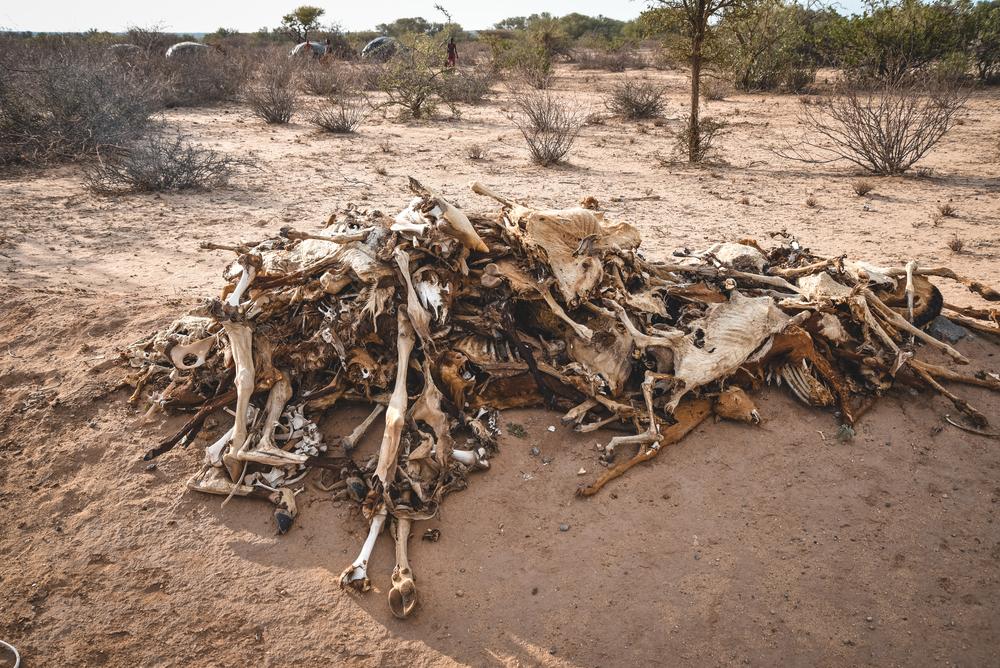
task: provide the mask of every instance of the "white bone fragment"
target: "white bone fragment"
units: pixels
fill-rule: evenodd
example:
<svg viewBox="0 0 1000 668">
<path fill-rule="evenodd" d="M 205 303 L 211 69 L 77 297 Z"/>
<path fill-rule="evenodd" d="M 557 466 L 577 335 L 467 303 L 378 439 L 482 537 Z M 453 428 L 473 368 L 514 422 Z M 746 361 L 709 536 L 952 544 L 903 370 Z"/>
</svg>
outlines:
<svg viewBox="0 0 1000 668">
<path fill-rule="evenodd" d="M 368 535 L 356 560 L 342 572 L 339 580 L 341 588 L 350 586 L 360 591 L 368 591 L 371 586 L 367 573 L 368 561 L 388 514 L 383 506 L 372 518 Z"/>
<path fill-rule="evenodd" d="M 216 338 L 215 336 L 209 336 L 201 340 L 181 345 L 175 345 L 170 349 L 169 356 L 171 361 L 177 369 L 184 370 L 188 370 L 202 366 L 205 363 L 207 354 Z M 183 361 L 190 355 L 196 356 L 196 361 L 191 364 L 187 364 Z"/>
</svg>

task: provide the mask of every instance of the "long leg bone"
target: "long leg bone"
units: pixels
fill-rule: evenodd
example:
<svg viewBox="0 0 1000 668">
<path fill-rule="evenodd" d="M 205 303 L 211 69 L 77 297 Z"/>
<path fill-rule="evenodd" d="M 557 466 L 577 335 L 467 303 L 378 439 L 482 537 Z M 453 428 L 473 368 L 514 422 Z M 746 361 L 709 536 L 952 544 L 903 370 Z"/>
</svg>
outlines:
<svg viewBox="0 0 1000 668">
<path fill-rule="evenodd" d="M 393 478 L 396 469 L 399 445 L 402 434 L 408 401 L 406 386 L 406 380 L 410 356 L 414 345 L 413 329 L 404 311 L 400 309 L 397 313 L 397 350 L 398 354 L 395 385 L 386 412 L 385 429 L 381 443 L 375 477 L 381 482 L 384 490 Z"/>
<path fill-rule="evenodd" d="M 361 423 L 347 436 L 341 439 L 339 443 L 345 452 L 349 452 L 355 448 L 368 429 L 377 417 L 381 414 L 385 407 L 379 404 L 373 410 L 365 420 Z"/>
<path fill-rule="evenodd" d="M 252 441 L 248 438 L 237 452 L 236 459 L 242 462 L 253 462 L 275 466 L 281 466 L 306 463 L 309 459 L 307 455 L 283 451 L 274 444 L 274 432 L 286 404 L 293 394 L 287 373 L 279 371 L 279 380 L 273 384 L 269 393 L 261 436 L 256 445 L 252 445 Z"/>
<path fill-rule="evenodd" d="M 235 454 L 243 448 L 247 438 L 247 417 L 250 400 L 254 390 L 255 371 L 252 354 L 252 330 L 247 325 L 230 321 L 223 321 L 222 325 L 229 339 L 235 367 L 234 383 L 237 391 L 237 402 L 233 437 L 228 451 L 223 460 L 233 482 L 239 481 L 242 467 Z"/>
<path fill-rule="evenodd" d="M 866 288 L 863 293 L 867 299 L 875 308 L 889 323 L 901 330 L 912 334 L 926 343 L 943 351 L 960 364 L 969 364 L 969 360 L 965 356 L 949 345 L 935 338 L 929 334 L 915 327 L 886 305 L 873 293 Z"/>
<path fill-rule="evenodd" d="M 396 562 L 392 576 L 392 588 L 389 593 L 388 600 L 391 612 L 398 618 L 405 618 L 415 609 L 417 602 L 417 592 L 411 569 L 409 564 L 407 550 L 412 520 L 404 517 L 396 520 L 396 531 L 395 535 L 396 551 Z"/>
<path fill-rule="evenodd" d="M 368 561 L 387 516 L 387 511 L 383 505 L 372 518 L 368 535 L 356 560 L 342 572 L 339 580 L 341 588 L 349 586 L 359 591 L 366 592 L 372 587 L 367 574 Z"/>
</svg>

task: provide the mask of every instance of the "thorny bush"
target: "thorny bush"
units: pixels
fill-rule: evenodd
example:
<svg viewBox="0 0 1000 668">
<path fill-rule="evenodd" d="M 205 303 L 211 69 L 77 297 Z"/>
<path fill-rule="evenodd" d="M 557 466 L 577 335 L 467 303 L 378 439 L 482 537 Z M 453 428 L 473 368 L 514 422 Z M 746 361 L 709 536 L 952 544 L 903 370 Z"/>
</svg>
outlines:
<svg viewBox="0 0 1000 668">
<path fill-rule="evenodd" d="M 548 91 L 533 92 L 516 94 L 514 100 L 516 111 L 512 116 L 512 120 L 521 132 L 527 142 L 532 161 L 543 166 L 555 164 L 562 162 L 572 146 L 586 119 L 586 113 L 562 102 Z"/>
<path fill-rule="evenodd" d="M 157 192 L 198 188 L 207 189 L 225 185 L 235 169 L 240 166 L 253 167 L 256 163 L 248 158 L 239 158 L 194 145 L 179 136 L 170 137 L 154 134 L 135 142 L 123 150 L 88 167 L 85 173 L 85 182 L 92 191 L 104 194 L 119 194 L 145 192 Z"/>
</svg>

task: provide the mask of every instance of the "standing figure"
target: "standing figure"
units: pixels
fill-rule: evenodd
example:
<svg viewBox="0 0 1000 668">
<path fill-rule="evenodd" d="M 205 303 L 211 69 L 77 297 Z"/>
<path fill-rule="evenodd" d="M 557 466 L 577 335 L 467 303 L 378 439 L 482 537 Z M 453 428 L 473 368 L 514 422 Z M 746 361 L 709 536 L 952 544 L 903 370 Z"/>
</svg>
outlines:
<svg viewBox="0 0 1000 668">
<path fill-rule="evenodd" d="M 453 35 L 449 40 L 447 47 L 447 62 L 446 64 L 448 68 L 452 69 L 456 67 L 458 62 L 458 56 L 457 47 Z"/>
</svg>

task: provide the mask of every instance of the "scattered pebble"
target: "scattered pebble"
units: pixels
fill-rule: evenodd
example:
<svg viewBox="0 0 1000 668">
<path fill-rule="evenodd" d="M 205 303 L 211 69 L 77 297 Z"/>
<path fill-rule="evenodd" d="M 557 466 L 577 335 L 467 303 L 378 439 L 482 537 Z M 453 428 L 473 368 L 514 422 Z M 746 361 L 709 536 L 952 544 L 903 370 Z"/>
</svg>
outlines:
<svg viewBox="0 0 1000 668">
<path fill-rule="evenodd" d="M 873 621 L 873 617 L 871 616 L 867 616 L 866 619 L 867 622 L 871 622 Z"/>
<path fill-rule="evenodd" d="M 578 471 L 577 474 L 579 476 L 585 475 L 587 473 L 586 469 L 581 467 Z"/>
<path fill-rule="evenodd" d="M 556 431 L 556 427 L 552 425 L 551 425 L 547 427 L 547 430 L 550 432 L 554 432 Z"/>
<path fill-rule="evenodd" d="M 455 593 L 456 597 L 460 598 L 464 597 L 464 591 L 460 589 L 458 590 L 456 590 Z"/>
<path fill-rule="evenodd" d="M 538 456 L 540 453 L 540 449 L 537 447 L 532 447 L 530 451 L 531 456 Z"/>
<path fill-rule="evenodd" d="M 559 525 L 559 529 L 561 532 L 565 532 L 569 530 L 570 529 L 570 525 L 565 523 L 563 523 Z"/>
<path fill-rule="evenodd" d="M 145 471 L 150 472 L 155 471 L 159 465 L 155 462 L 153 462 L 145 466 Z"/>
<path fill-rule="evenodd" d="M 533 595 L 537 595 L 539 590 L 539 588 L 537 587 L 533 587 L 531 591 L 532 596 Z"/>
</svg>

